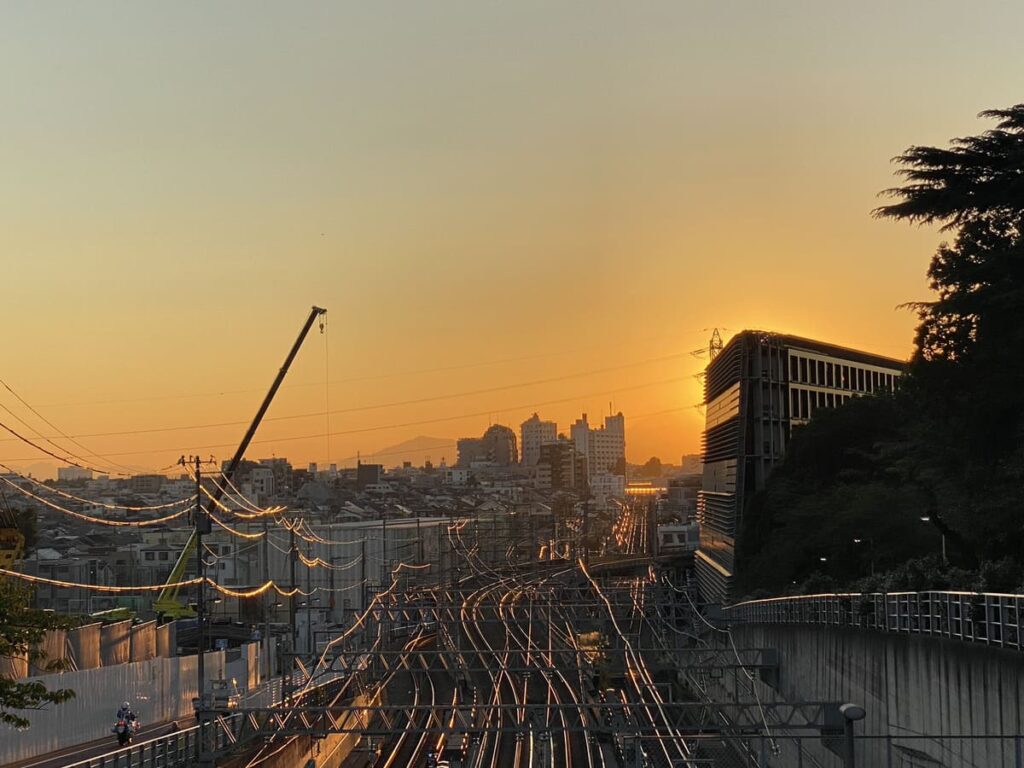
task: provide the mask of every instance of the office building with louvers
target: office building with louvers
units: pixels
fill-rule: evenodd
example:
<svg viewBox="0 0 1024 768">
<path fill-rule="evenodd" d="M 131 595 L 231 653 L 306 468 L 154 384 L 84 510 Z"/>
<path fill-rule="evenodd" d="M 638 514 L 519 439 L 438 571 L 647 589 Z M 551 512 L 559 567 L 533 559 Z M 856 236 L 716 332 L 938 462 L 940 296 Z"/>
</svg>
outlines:
<svg viewBox="0 0 1024 768">
<path fill-rule="evenodd" d="M 740 531 L 744 505 L 753 493 L 763 488 L 768 475 L 783 456 L 793 428 L 808 421 L 818 410 L 837 407 L 854 397 L 892 389 L 906 364 L 900 360 L 799 337 L 759 331 L 744 331 L 734 336 L 708 364 L 705 374 L 705 429 L 703 439 L 703 473 L 697 506 L 701 543 L 694 564 L 702 596 L 708 602 L 729 602 L 735 570 L 735 544 Z"/>
</svg>

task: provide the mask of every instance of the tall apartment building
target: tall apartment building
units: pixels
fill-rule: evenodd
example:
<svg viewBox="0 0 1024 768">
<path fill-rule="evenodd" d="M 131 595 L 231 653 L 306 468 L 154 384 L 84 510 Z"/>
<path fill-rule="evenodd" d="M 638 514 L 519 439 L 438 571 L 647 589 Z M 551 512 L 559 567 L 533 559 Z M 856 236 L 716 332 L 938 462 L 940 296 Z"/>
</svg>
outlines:
<svg viewBox="0 0 1024 768">
<path fill-rule="evenodd" d="M 523 466 L 531 467 L 536 465 L 540 458 L 540 450 L 542 445 L 555 442 L 557 438 L 557 424 L 552 421 L 541 420 L 538 414 L 534 413 L 531 418 L 521 423 L 521 454 Z"/>
<path fill-rule="evenodd" d="M 468 467 L 478 461 L 490 462 L 499 466 L 510 466 L 519 462 L 515 432 L 510 427 L 495 424 L 491 426 L 486 430 L 481 438 L 462 438 L 457 441 L 458 458 L 456 466 L 462 468 Z"/>
<path fill-rule="evenodd" d="M 836 407 L 856 396 L 892 389 L 905 364 L 899 360 L 798 337 L 758 331 L 743 331 L 732 338 L 706 368 L 705 384 L 706 425 L 703 440 L 703 474 L 697 509 L 701 530 L 695 568 L 702 596 L 710 602 L 728 602 L 734 581 L 736 539 L 740 532 L 744 505 L 752 494 L 763 488 L 769 472 L 782 458 L 793 427 L 807 422 L 820 409 Z"/>
<path fill-rule="evenodd" d="M 547 489 L 584 491 L 588 485 L 587 480 L 585 457 L 578 451 L 573 441 L 563 438 L 545 443 L 540 450 L 540 455 L 537 465 L 537 487 Z"/>
<path fill-rule="evenodd" d="M 625 461 L 625 436 L 624 417 L 621 412 L 613 416 L 605 417 L 603 426 L 596 429 L 590 427 L 586 413 L 571 426 L 570 431 L 571 438 L 575 443 L 578 451 L 586 457 L 589 477 L 604 473 L 615 473 L 616 466 Z"/>
</svg>

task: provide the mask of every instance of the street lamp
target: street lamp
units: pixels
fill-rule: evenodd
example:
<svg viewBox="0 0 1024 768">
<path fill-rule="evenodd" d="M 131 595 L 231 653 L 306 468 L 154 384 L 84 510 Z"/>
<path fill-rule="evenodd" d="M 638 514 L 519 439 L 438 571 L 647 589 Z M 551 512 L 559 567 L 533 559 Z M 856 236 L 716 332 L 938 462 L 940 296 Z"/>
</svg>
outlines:
<svg viewBox="0 0 1024 768">
<path fill-rule="evenodd" d="M 874 541 L 873 538 L 869 537 L 867 538 L 853 538 L 853 544 L 858 545 L 867 542 L 869 550 L 870 575 L 874 576 L 875 572 Z"/>
<path fill-rule="evenodd" d="M 946 549 L 946 539 L 945 532 L 940 529 L 941 543 L 941 548 L 942 560 L 944 564 L 948 564 L 948 561 Z M 926 523 L 931 522 L 931 517 L 927 515 L 922 515 L 920 518 L 921 521 Z"/>
</svg>

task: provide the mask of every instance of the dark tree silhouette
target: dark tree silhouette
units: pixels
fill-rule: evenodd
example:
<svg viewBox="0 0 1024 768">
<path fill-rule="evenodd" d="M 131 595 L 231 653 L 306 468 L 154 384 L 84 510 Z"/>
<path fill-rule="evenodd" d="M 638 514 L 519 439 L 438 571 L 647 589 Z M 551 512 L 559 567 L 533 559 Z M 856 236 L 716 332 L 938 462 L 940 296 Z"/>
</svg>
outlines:
<svg viewBox="0 0 1024 768">
<path fill-rule="evenodd" d="M 929 361 L 960 361 L 977 352 L 982 363 L 1006 344 L 1021 340 L 1019 333 L 1024 323 L 1024 122 L 1024 103 L 1007 109 L 982 112 L 982 116 L 999 120 L 995 128 L 980 135 L 952 140 L 950 148 L 912 147 L 895 159 L 906 183 L 883 193 L 899 200 L 875 210 L 875 216 L 942 225 L 942 230 L 957 232 L 953 244 L 941 243 L 927 271 L 937 300 L 914 304 L 922 321 L 917 334 L 917 358 Z M 1007 338 L 1007 332 L 1017 332 L 1013 338 Z"/>
<path fill-rule="evenodd" d="M 875 216 L 937 226 L 952 239 L 939 245 L 927 269 L 935 300 L 911 304 L 919 318 L 911 369 L 894 396 L 856 401 L 816 419 L 793 436 L 784 461 L 744 512 L 744 532 L 737 550 L 741 590 L 780 590 L 820 576 L 849 585 L 873 563 L 881 570 L 877 578 L 890 585 L 929 584 L 937 588 L 969 582 L 977 588 L 1018 589 L 1024 585 L 1024 295 L 1024 103 L 1010 108 L 983 112 L 982 117 L 998 121 L 992 131 L 952 141 L 947 148 L 914 146 L 895 159 L 905 184 L 886 191 L 892 202 L 875 210 Z M 949 564 L 936 559 L 936 538 L 945 536 Z"/>
</svg>

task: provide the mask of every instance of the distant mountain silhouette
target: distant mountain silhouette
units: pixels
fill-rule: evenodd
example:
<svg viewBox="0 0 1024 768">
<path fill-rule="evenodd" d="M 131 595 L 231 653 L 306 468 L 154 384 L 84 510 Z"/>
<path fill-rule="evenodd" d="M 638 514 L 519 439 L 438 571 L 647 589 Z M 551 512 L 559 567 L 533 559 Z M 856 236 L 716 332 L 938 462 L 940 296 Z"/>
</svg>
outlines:
<svg viewBox="0 0 1024 768">
<path fill-rule="evenodd" d="M 440 464 L 442 459 L 446 460 L 449 465 L 454 463 L 456 454 L 455 439 L 449 438 L 422 436 L 418 436 L 391 446 L 386 447 L 372 453 L 362 453 L 361 460 L 365 463 L 380 463 L 387 467 L 399 466 L 405 461 L 410 461 L 415 466 L 422 466 L 427 458 L 436 466 Z"/>
</svg>

